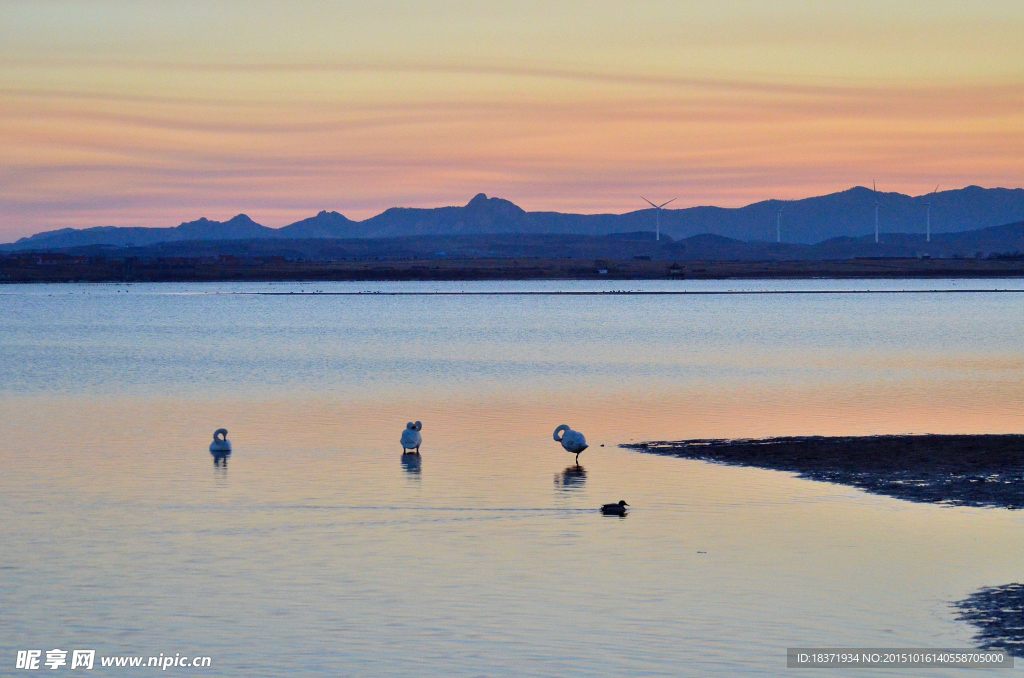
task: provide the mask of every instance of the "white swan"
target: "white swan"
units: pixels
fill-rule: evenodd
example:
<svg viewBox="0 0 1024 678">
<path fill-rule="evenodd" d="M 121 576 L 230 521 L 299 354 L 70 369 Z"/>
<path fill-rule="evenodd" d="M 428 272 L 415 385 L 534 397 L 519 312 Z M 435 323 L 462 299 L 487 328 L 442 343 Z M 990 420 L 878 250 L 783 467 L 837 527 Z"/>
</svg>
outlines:
<svg viewBox="0 0 1024 678">
<path fill-rule="evenodd" d="M 215 431 L 212 442 L 208 450 L 212 453 L 222 453 L 231 452 L 231 444 L 226 437 L 228 433 L 227 429 L 222 428 Z"/>
<path fill-rule="evenodd" d="M 584 435 L 577 431 L 572 430 L 568 425 L 563 424 L 557 427 L 554 432 L 553 437 L 555 441 L 560 442 L 565 450 L 576 455 L 576 461 L 578 465 L 578 455 L 588 448 Z M 560 432 L 564 435 L 559 437 Z"/>
<path fill-rule="evenodd" d="M 606 504 L 601 507 L 601 512 L 605 515 L 625 516 L 627 512 L 625 508 L 629 506 L 624 500 L 620 500 L 618 503 Z"/>
<path fill-rule="evenodd" d="M 406 429 L 402 432 L 401 443 L 404 453 L 408 450 L 414 450 L 416 454 L 419 454 L 419 448 L 422 442 L 422 438 L 420 432 L 423 424 L 419 421 L 407 423 Z"/>
</svg>

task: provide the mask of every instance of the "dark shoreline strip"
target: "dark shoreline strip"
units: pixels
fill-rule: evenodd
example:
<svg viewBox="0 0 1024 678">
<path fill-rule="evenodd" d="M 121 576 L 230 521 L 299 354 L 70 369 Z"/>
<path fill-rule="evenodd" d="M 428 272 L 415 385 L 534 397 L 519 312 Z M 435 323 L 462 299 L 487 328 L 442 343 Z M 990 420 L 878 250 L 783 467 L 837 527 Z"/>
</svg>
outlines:
<svg viewBox="0 0 1024 678">
<path fill-rule="evenodd" d="M 893 435 L 857 437 L 797 437 L 731 440 L 711 439 L 649 442 L 619 445 L 626 449 L 730 465 L 747 466 L 796 473 L 800 478 L 848 485 L 872 493 L 910 501 L 961 506 L 1015 509 L 1024 509 L 1024 435 Z"/>
<path fill-rule="evenodd" d="M 430 292 L 393 292 L 375 291 L 353 292 L 224 292 L 194 293 L 206 294 L 264 296 L 472 296 L 667 296 L 707 296 L 730 295 L 824 295 L 919 294 L 982 294 L 999 293 L 1022 294 L 1024 289 L 967 289 L 963 290 L 946 289 L 942 290 L 802 290 L 724 291 L 510 291 Z"/>
<path fill-rule="evenodd" d="M 978 631 L 974 639 L 977 647 L 984 649 L 1004 649 L 1019 657 L 1024 655 L 1024 585 L 1016 582 L 1002 586 L 982 588 L 964 599 L 951 604 L 958 611 L 957 619 L 972 624 Z"/>
</svg>

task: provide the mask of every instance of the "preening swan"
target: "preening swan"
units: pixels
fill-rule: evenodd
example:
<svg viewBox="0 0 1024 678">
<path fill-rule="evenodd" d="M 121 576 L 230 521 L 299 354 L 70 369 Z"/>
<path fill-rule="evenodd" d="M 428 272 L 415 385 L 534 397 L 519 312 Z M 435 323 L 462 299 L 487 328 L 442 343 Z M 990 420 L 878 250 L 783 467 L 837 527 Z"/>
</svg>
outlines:
<svg viewBox="0 0 1024 678">
<path fill-rule="evenodd" d="M 407 423 L 406 429 L 402 432 L 401 443 L 404 455 L 406 450 L 415 450 L 415 454 L 419 454 L 419 448 L 422 442 L 422 438 L 419 431 L 422 429 L 422 424 L 419 420 L 414 423 L 412 422 Z"/>
<path fill-rule="evenodd" d="M 231 444 L 226 437 L 228 433 L 227 429 L 222 428 L 215 431 L 212 442 L 208 450 L 212 453 L 224 453 L 231 452 Z"/>
<path fill-rule="evenodd" d="M 604 515 L 625 516 L 627 512 L 625 508 L 629 506 L 624 500 L 620 500 L 618 503 L 606 504 L 601 507 L 601 511 Z"/>
<path fill-rule="evenodd" d="M 560 442 L 565 450 L 576 455 L 576 461 L 578 464 L 578 455 L 588 448 L 584 435 L 577 431 L 572 430 L 568 425 L 563 424 L 557 427 L 554 432 L 553 437 L 555 441 Z M 561 437 L 558 435 L 562 433 Z"/>
</svg>

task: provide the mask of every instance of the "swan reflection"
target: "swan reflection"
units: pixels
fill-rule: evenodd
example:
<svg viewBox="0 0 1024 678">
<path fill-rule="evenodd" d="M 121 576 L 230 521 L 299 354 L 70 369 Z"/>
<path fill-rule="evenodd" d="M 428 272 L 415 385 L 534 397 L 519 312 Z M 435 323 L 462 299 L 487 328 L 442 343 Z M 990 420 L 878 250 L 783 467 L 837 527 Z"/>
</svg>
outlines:
<svg viewBox="0 0 1024 678">
<path fill-rule="evenodd" d="M 211 455 L 213 458 L 213 464 L 215 469 L 223 469 L 225 472 L 227 468 L 227 462 L 231 455 L 230 451 L 225 452 L 217 451 L 216 452 L 212 451 Z"/>
<path fill-rule="evenodd" d="M 401 464 L 404 471 L 409 474 L 415 476 L 419 476 L 421 473 L 422 456 L 417 453 L 403 453 L 401 457 Z"/>
<path fill-rule="evenodd" d="M 559 474 L 554 475 L 554 485 L 564 491 L 572 491 L 576 489 L 582 488 L 586 481 L 586 472 L 585 468 L 579 465 L 574 465 L 566 468 Z"/>
</svg>

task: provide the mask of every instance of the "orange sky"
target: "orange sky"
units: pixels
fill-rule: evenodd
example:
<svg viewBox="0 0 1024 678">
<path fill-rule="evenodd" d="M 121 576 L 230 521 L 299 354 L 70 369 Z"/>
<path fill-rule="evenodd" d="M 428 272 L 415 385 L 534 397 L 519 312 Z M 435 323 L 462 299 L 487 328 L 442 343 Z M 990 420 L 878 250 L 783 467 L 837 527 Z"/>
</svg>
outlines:
<svg viewBox="0 0 1024 678">
<path fill-rule="evenodd" d="M 1024 5 L 1019 2 L 868 2 L 840 8 L 829 2 L 650 2 L 646 3 L 436 2 L 160 2 L 35 0 L 0 2 L 0 242 L 52 228 L 115 225 L 168 226 L 203 216 L 220 220 L 241 212 L 275 228 L 327 208 L 361 219 L 393 206 L 465 204 L 477 191 L 506 198 L 530 210 L 621 212 L 642 208 L 639 196 L 732 207 L 768 198 L 798 198 L 878 182 L 879 188 L 915 194 L 970 185 L 1018 187 L 1024 142 Z"/>
</svg>

